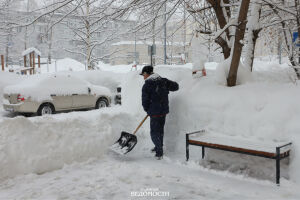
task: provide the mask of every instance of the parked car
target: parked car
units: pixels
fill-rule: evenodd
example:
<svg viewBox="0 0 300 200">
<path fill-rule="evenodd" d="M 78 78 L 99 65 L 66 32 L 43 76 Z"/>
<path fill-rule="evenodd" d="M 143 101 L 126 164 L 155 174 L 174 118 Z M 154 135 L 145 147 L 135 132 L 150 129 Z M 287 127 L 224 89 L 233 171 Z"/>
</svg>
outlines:
<svg viewBox="0 0 300 200">
<path fill-rule="evenodd" d="M 30 113 L 37 113 L 37 115 L 53 114 L 58 111 L 88 109 L 94 108 L 95 109 L 110 106 L 111 102 L 111 93 L 109 89 L 105 87 L 93 85 L 86 81 L 79 78 L 68 75 L 37 75 L 29 78 L 20 84 L 8 86 L 4 88 L 3 108 L 8 111 L 27 114 Z"/>
</svg>

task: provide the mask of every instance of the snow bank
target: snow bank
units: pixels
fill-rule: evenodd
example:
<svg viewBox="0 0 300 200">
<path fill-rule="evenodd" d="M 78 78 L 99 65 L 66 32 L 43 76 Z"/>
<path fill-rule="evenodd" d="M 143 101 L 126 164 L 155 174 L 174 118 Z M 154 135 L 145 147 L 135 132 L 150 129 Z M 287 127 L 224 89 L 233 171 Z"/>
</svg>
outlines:
<svg viewBox="0 0 300 200">
<path fill-rule="evenodd" d="M 290 68 L 286 63 L 281 65 L 276 62 L 271 62 L 267 63 L 262 61 L 256 60 L 254 60 L 254 64 L 253 71 L 280 71 L 285 69 Z"/>
<path fill-rule="evenodd" d="M 0 102 L 2 102 L 3 92 L 4 87 L 7 87 L 5 86 L 16 84 L 22 81 L 28 77 L 24 76 L 21 76 L 13 73 L 5 72 L 0 71 Z"/>
<path fill-rule="evenodd" d="M 119 137 L 122 130 L 126 127 L 133 129 L 129 123 L 134 120 L 131 116 L 121 111 L 110 108 L 111 109 L 96 110 L 78 113 L 60 114 L 51 116 L 32 118 L 17 117 L 13 119 L 5 119 L 0 122 L 0 179 L 11 177 L 21 174 L 34 173 L 40 174 L 61 168 L 66 164 L 77 162 L 81 162 L 93 157 L 101 157 L 107 151 L 107 147 L 114 142 L 115 138 Z"/>
<path fill-rule="evenodd" d="M 63 113 L 50 116 L 31 118 L 18 117 L 10 119 L 6 118 L 0 118 L 0 136 L 1 140 L 0 145 L 0 179 L 17 176 L 21 174 L 36 173 L 43 173 L 62 168 L 66 164 L 85 161 L 93 157 L 98 157 L 103 155 L 106 151 L 108 146 L 114 142 L 120 135 L 121 131 L 126 131 L 130 132 L 135 129 L 136 123 L 136 117 L 132 118 L 132 113 L 125 112 L 122 108 L 117 106 L 102 110 L 95 110 L 84 112 Z M 67 72 L 59 72 L 55 74 L 39 74 L 31 76 L 21 76 L 10 73 L 0 73 L 0 87 L 5 86 L 12 85 L 22 80 L 25 80 L 22 89 L 24 85 L 31 85 L 37 82 L 41 82 L 49 77 L 67 77 L 70 73 L 76 79 L 83 79 L 90 82 L 95 85 L 103 85 L 107 87 L 112 91 L 116 90 L 117 86 L 121 85 L 124 74 L 95 70 L 97 71 Z"/>
<path fill-rule="evenodd" d="M 165 143 L 167 155 L 181 160 L 184 159 L 185 147 L 185 133 L 203 129 L 205 129 L 216 134 L 224 135 L 229 137 L 240 138 L 255 142 L 264 142 L 268 143 L 277 142 L 293 142 L 292 153 L 290 168 L 282 162 L 282 175 L 296 182 L 300 182 L 300 174 L 295 166 L 299 166 L 300 154 L 300 149 L 296 146 L 300 146 L 298 133 L 300 130 L 299 119 L 300 108 L 298 107 L 300 96 L 300 87 L 291 83 L 287 78 L 280 73 L 273 73 L 269 76 L 265 73 L 256 72 L 252 82 L 231 88 L 216 84 L 214 78 L 214 72 L 210 71 L 207 77 L 196 79 L 191 79 L 191 69 L 157 67 L 155 70 L 158 74 L 176 81 L 179 83 L 180 89 L 178 92 L 170 93 L 170 112 L 167 118 L 165 130 Z M 271 179 L 275 177 L 275 164 L 273 160 L 238 154 L 227 153 L 211 150 L 208 154 L 207 159 L 201 164 L 211 167 L 228 170 L 233 172 L 260 178 L 266 178 Z M 136 114 L 142 117 L 145 113 L 142 109 L 140 97 L 143 81 L 137 74 L 129 73 L 124 90 L 125 94 L 123 104 L 127 109 L 138 113 Z M 198 160 L 200 148 L 193 149 L 195 154 L 190 158 Z M 246 73 L 246 78 L 239 81 L 243 84 L 248 77 Z M 273 78 L 277 75 L 277 79 Z"/>
<path fill-rule="evenodd" d="M 298 106 L 300 97 L 300 87 L 291 83 L 251 83 L 231 88 L 214 85 L 211 79 L 202 79 L 200 80 L 186 80 L 181 83 L 181 90 L 175 96 L 171 102 L 170 109 L 169 122 L 166 127 L 167 135 L 172 133 L 172 146 L 177 148 L 176 152 L 184 152 L 184 133 L 204 129 L 211 131 L 218 134 L 244 138 L 254 142 L 256 141 L 269 142 L 275 141 L 286 142 L 293 141 L 293 156 L 291 159 L 291 169 L 288 176 L 288 170 L 284 169 L 282 171 L 283 177 L 289 177 L 295 181 L 300 182 L 300 174 L 296 168 L 297 164 L 299 164 L 300 156 L 299 146 L 298 133 L 300 129 L 299 120 L 300 107 Z M 275 165 L 274 161 L 254 157 L 216 151 L 208 154 L 206 165 L 215 167 L 262 178 L 274 178 L 275 169 Z M 283 169 L 288 167 L 282 165 Z M 174 135 L 177 139 L 173 139 Z"/>
<path fill-rule="evenodd" d="M 110 89 L 111 92 L 116 92 L 116 88 L 119 86 L 120 86 L 124 79 L 124 74 L 122 73 L 117 73 L 108 71 L 94 70 L 88 70 L 90 71 L 74 72 L 71 74 L 74 76 L 83 79 L 95 85 L 101 85 Z"/>
<path fill-rule="evenodd" d="M 47 64 L 45 64 L 41 65 L 41 73 L 45 73 L 50 72 L 50 73 L 64 71 L 85 71 L 85 65 L 73 59 L 69 58 L 63 58 L 65 59 L 53 60 L 52 59 L 52 63 L 47 66 Z"/>
<path fill-rule="evenodd" d="M 178 82 L 180 87 L 179 91 L 170 93 L 170 112 L 167 118 L 165 130 L 165 137 L 166 155 L 172 159 L 181 161 L 185 160 L 185 133 L 202 129 L 230 137 L 237 137 L 252 141 L 267 142 L 278 142 L 293 141 L 289 170 L 282 161 L 282 172 L 284 177 L 290 177 L 290 180 L 300 183 L 300 174 L 298 168 L 300 161 L 300 140 L 299 136 L 300 128 L 300 109 L 299 105 L 300 93 L 300 86 L 292 84 L 287 76 L 282 76 L 281 72 L 265 72 L 255 71 L 254 76 L 250 82 L 242 82 L 246 79 L 241 80 L 241 85 L 229 88 L 222 85 L 216 84 L 215 77 L 219 71 L 209 70 L 207 76 L 199 79 L 192 79 L 191 65 L 182 67 L 172 66 L 156 66 L 154 71 L 162 76 Z M 122 107 L 118 106 L 101 111 L 77 112 L 44 117 L 30 118 L 19 117 L 0 121 L 0 153 L 0 173 L 2 178 L 24 173 L 41 173 L 62 167 L 66 163 L 76 162 L 103 155 L 107 146 L 117 138 L 122 130 L 131 132 L 145 115 L 141 103 L 141 89 L 144 82 L 143 77 L 139 75 L 137 70 L 130 72 L 129 64 L 126 68 L 128 73 L 123 74 L 103 71 L 79 72 L 73 72 L 74 75 L 87 80 L 95 84 L 105 82 L 112 88 L 120 84 L 122 85 Z M 275 178 L 275 164 L 273 160 L 211 150 L 207 152 L 207 158 L 200 163 L 209 167 L 229 170 L 233 172 L 256 177 Z M 152 145 L 149 136 L 149 120 L 142 126 L 146 131 L 139 132 L 138 139 L 140 144 L 146 141 L 148 146 Z M 191 148 L 191 160 L 199 160 L 199 148 Z M 216 65 L 211 64 L 211 69 Z"/>
<path fill-rule="evenodd" d="M 99 63 L 98 66 L 100 70 L 104 71 L 108 71 L 122 73 L 127 73 L 131 71 L 141 70 L 143 67 L 143 65 L 137 65 L 136 69 L 131 67 L 133 66 L 131 65 L 118 65 L 112 66 L 107 64 L 101 63 Z"/>
<path fill-rule="evenodd" d="M 216 75 L 216 82 L 221 85 L 227 85 L 227 79 L 230 67 L 231 61 L 231 59 L 226 59 L 226 60 L 222 62 L 217 66 Z M 247 82 L 251 81 L 252 77 L 251 77 L 252 75 L 250 71 L 240 63 L 239 65 L 237 78 L 236 83 L 237 85 L 244 84 Z"/>
</svg>

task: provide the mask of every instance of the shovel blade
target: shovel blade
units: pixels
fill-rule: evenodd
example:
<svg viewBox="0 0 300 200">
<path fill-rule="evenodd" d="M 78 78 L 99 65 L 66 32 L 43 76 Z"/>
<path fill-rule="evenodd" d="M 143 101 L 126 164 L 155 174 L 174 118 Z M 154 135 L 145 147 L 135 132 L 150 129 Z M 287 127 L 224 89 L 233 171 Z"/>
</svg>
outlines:
<svg viewBox="0 0 300 200">
<path fill-rule="evenodd" d="M 119 154 L 125 154 L 129 152 L 134 148 L 137 143 L 137 137 L 134 135 L 123 131 L 121 134 L 120 138 L 112 145 L 110 149 Z"/>
</svg>

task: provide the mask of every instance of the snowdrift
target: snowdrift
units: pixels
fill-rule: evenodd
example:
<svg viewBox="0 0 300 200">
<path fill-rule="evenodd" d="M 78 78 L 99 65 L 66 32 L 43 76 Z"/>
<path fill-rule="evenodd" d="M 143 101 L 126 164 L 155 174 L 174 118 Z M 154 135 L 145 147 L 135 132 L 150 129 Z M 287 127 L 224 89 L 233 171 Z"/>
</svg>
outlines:
<svg viewBox="0 0 300 200">
<path fill-rule="evenodd" d="M 41 70 L 40 68 L 41 73 L 45 73 L 49 72 L 52 73 L 64 71 L 85 71 L 85 65 L 73 59 L 69 58 L 63 58 L 65 59 L 52 60 L 52 63 L 47 66 L 47 64 L 45 64 L 41 65 Z"/>
<path fill-rule="evenodd" d="M 42 117 L 31 118 L 17 117 L 13 119 L 5 119 L 0 122 L 1 131 L 0 156 L 1 163 L 0 172 L 0 179 L 11 177 L 21 174 L 34 173 L 40 174 L 62 168 L 64 165 L 76 162 L 82 162 L 94 157 L 101 157 L 107 151 L 107 147 L 114 142 L 115 138 L 119 137 L 120 132 L 126 127 L 130 127 L 130 121 L 134 121 L 131 116 L 119 110 L 109 109 L 104 109 L 100 111 L 96 110 L 85 112 L 80 112 Z"/>
<path fill-rule="evenodd" d="M 2 108 L 2 103 L 3 91 L 4 87 L 8 86 L 9 85 L 13 85 L 18 83 L 22 81 L 26 78 L 25 76 L 21 76 L 13 73 L 8 72 L 4 72 L 0 71 L 0 98 L 1 106 Z"/>
<path fill-rule="evenodd" d="M 229 72 L 231 61 L 229 58 L 219 64 L 218 65 L 216 69 L 216 72 L 215 79 L 218 84 L 225 86 L 227 85 L 227 79 Z M 244 84 L 251 81 L 252 79 L 252 73 L 241 63 L 239 63 L 239 66 L 237 74 L 237 78 L 236 83 L 237 85 Z"/>
<path fill-rule="evenodd" d="M 283 175 L 296 182 L 300 182 L 300 174 L 297 168 L 300 164 L 300 123 L 300 109 L 299 105 L 300 95 L 300 86 L 291 83 L 288 75 L 278 71 L 272 73 L 255 71 L 251 80 L 238 86 L 230 88 L 216 83 L 216 70 L 207 70 L 207 76 L 199 79 L 192 79 L 191 64 L 183 67 L 159 66 L 155 68 L 156 72 L 163 76 L 178 82 L 180 87 L 178 92 L 170 93 L 170 112 L 167 118 L 165 130 L 165 139 L 166 153 L 172 160 L 181 162 L 185 160 L 185 133 L 201 129 L 207 129 L 219 134 L 257 141 L 293 141 L 291 162 L 288 169 L 282 169 Z M 135 71 L 130 72 L 129 66 L 124 74 L 101 71 L 83 73 L 78 71 L 73 74 L 94 84 L 101 84 L 112 89 L 121 83 L 122 89 L 122 105 L 100 111 L 76 112 L 45 117 L 29 118 L 19 117 L 11 119 L 1 119 L 0 124 L 0 147 L 1 151 L 0 158 L 0 172 L 1 178 L 10 177 L 26 173 L 41 173 L 60 168 L 69 163 L 82 161 L 94 157 L 100 157 L 105 153 L 108 146 L 117 138 L 122 130 L 131 132 L 139 120 L 145 116 L 141 103 L 141 88 L 144 82 L 142 77 Z M 226 153 L 210 150 L 206 160 L 200 163 L 209 167 L 227 170 L 245 175 L 266 178 L 274 177 L 274 162 L 259 158 L 242 155 Z M 141 131 L 138 136 L 140 140 L 146 142 L 151 146 L 151 142 L 148 136 L 149 124 L 147 121 L 143 126 L 146 131 Z M 199 149 L 191 149 L 191 160 L 199 161 Z M 208 69 L 215 69 L 213 65 Z"/>
<path fill-rule="evenodd" d="M 283 70 L 279 70 L 276 72 L 255 72 L 253 77 L 248 77 L 246 72 L 244 79 L 240 81 L 241 85 L 230 88 L 216 83 L 215 71 L 208 70 L 208 76 L 197 79 L 191 79 L 191 69 L 157 67 L 155 71 L 161 75 L 179 82 L 180 90 L 170 94 L 170 112 L 167 118 L 165 130 L 165 143 L 167 154 L 175 159 L 185 160 L 185 133 L 205 129 L 221 135 L 226 135 L 232 137 L 247 139 L 251 141 L 268 142 L 281 142 L 292 141 L 293 145 L 291 161 L 289 166 L 282 162 L 282 176 L 298 182 L 300 182 L 300 174 L 297 169 L 300 163 L 299 136 L 300 125 L 298 122 L 300 119 L 300 108 L 298 105 L 300 99 L 299 86 L 292 83 L 288 74 Z M 273 161 L 262 158 L 210 150 L 207 159 L 201 164 L 214 168 L 226 170 L 260 178 L 266 178 L 272 180 L 275 176 L 275 165 Z M 139 112 L 141 117 L 143 113 L 140 98 L 132 98 L 132 96 L 140 97 L 141 93 L 140 89 L 143 83 L 136 74 L 132 73 L 128 77 L 125 88 L 124 107 L 129 110 Z M 200 149 L 194 148 L 194 154 L 191 158 L 199 161 L 199 155 Z"/>
</svg>

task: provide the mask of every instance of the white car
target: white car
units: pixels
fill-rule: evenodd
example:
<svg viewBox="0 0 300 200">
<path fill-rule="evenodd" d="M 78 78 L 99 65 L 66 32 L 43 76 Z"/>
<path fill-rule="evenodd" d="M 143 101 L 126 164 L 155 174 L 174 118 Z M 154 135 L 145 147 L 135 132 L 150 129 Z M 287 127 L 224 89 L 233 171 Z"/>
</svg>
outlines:
<svg viewBox="0 0 300 200">
<path fill-rule="evenodd" d="M 3 108 L 7 111 L 22 113 L 36 113 L 39 115 L 52 114 L 58 111 L 86 109 L 96 108 L 95 109 L 109 106 L 111 102 L 111 93 L 109 89 L 105 87 L 93 85 L 86 81 L 79 78 L 68 75 L 36 75 L 29 78 L 20 84 L 8 86 L 4 88 Z"/>
</svg>

